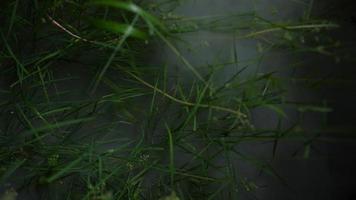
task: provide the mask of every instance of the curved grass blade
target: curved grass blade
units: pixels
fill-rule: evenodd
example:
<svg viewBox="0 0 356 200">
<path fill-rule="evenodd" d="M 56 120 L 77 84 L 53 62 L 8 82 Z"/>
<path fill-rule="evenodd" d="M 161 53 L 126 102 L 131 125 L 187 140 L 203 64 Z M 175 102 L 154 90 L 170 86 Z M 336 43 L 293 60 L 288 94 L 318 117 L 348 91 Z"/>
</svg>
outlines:
<svg viewBox="0 0 356 200">
<path fill-rule="evenodd" d="M 122 34 L 127 34 L 128 30 L 129 32 L 129 36 L 130 36 L 141 39 L 145 39 L 147 38 L 147 34 L 144 32 L 138 29 L 127 24 L 118 23 L 113 21 L 104 20 L 92 19 L 91 21 L 93 25 L 97 27 L 108 31 L 113 33 Z"/>
<path fill-rule="evenodd" d="M 171 130 L 167 124 L 165 124 L 168 135 L 169 149 L 169 156 L 170 162 L 169 166 L 170 178 L 171 186 L 173 189 L 174 183 L 175 166 L 174 163 L 174 149 L 173 136 Z"/>
<path fill-rule="evenodd" d="M 166 29 L 164 25 L 158 19 L 141 8 L 135 4 L 131 2 L 127 2 L 108 0 L 97 0 L 95 1 L 91 1 L 90 0 L 89 5 L 106 6 L 124 10 L 135 13 L 136 14 L 140 16 L 146 23 L 150 29 L 150 34 L 153 34 L 155 29 L 160 29 L 160 31 L 165 31 L 166 33 Z"/>
</svg>

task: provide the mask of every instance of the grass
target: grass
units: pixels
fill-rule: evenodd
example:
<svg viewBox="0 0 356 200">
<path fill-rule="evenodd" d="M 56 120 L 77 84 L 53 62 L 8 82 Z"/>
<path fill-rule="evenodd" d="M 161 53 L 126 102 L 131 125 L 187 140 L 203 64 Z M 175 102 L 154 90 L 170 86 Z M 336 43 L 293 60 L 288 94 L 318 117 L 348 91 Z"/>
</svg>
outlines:
<svg viewBox="0 0 356 200">
<path fill-rule="evenodd" d="M 1 102 L 0 155 L 0 191 L 8 191 L 0 199 L 15 199 L 17 194 L 37 199 L 88 199 L 92 200 L 127 199 L 235 199 L 245 194 L 252 195 L 260 186 L 239 173 L 239 162 L 247 163 L 262 172 L 283 180 L 273 168 L 252 155 L 247 155 L 238 148 L 243 143 L 266 141 L 273 143 L 275 156 L 278 144 L 284 140 L 305 140 L 305 157 L 309 156 L 311 142 L 319 133 L 306 137 L 299 120 L 290 127 L 282 128 L 280 124 L 274 129 L 255 128 L 252 118 L 254 109 L 261 108 L 272 110 L 280 120 L 289 119 L 284 109 L 287 105 L 301 112 L 330 112 L 324 105 L 300 104 L 286 101 L 286 90 L 292 79 L 281 77 L 276 73 L 248 73 L 249 65 L 259 63 L 264 54 L 273 50 L 280 50 L 289 54 L 304 52 L 333 56 L 332 44 L 313 41 L 316 35 L 322 40 L 323 32 L 338 26 L 334 23 L 309 18 L 298 21 L 276 22 L 265 20 L 254 12 L 218 16 L 191 17 L 168 15 L 161 10 L 166 6 L 180 3 L 173 0 L 157 3 L 118 1 L 26 1 L 7 0 L 0 9 L 3 25 L 0 29 Z M 182 35 L 206 30 L 215 33 L 234 33 L 235 42 L 250 40 L 258 41 L 261 57 L 242 62 L 238 57 L 235 45 L 232 49 L 233 59 L 208 65 L 194 66 L 183 52 L 182 44 L 189 48 Z M 186 75 L 193 78 L 189 81 L 174 75 L 173 67 L 164 65 L 162 60 L 159 65 L 148 64 L 151 56 L 150 48 L 155 45 L 168 48 L 187 70 Z M 236 72 L 222 83 L 217 80 L 223 70 L 233 66 Z"/>
</svg>

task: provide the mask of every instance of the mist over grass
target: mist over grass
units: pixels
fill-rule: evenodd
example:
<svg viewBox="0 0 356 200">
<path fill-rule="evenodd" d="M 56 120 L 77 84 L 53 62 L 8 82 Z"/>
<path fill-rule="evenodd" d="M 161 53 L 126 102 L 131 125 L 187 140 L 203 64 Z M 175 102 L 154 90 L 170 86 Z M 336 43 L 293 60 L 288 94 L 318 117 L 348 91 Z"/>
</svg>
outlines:
<svg viewBox="0 0 356 200">
<path fill-rule="evenodd" d="M 266 142 L 274 144 L 270 154 L 273 158 L 281 141 L 302 141 L 298 148 L 297 159 L 308 158 L 312 142 L 318 139 L 321 130 L 304 130 L 304 114 L 310 112 L 322 115 L 333 110 L 321 102 L 307 102 L 289 98 L 289 86 L 302 82 L 307 89 L 314 80 L 295 76 L 290 72 L 302 66 L 303 60 L 286 64 L 285 71 L 263 71 L 260 65 L 264 58 L 276 52 L 282 55 L 318 55 L 339 60 L 334 50 L 340 44 L 325 33 L 339 27 L 335 22 L 313 18 L 311 14 L 313 2 L 294 1 L 301 16 L 294 18 L 284 18 L 277 14 L 284 11 L 271 7 L 272 17 L 260 16 L 257 8 L 259 3 L 251 4 L 251 10 L 245 10 L 200 16 L 186 16 L 179 12 L 179 8 L 195 1 L 120 1 L 116 0 L 88 1 L 84 0 L 29 1 L 9 0 L 3 2 L 1 7 L 0 48 L 0 190 L 3 195 L 0 199 L 44 199 L 89 199 L 93 200 L 128 199 L 234 199 L 243 196 L 253 196 L 262 186 L 239 171 L 240 165 L 246 165 L 283 182 L 283 178 L 267 163 L 240 147 L 247 144 L 259 145 Z M 214 38 L 233 36 L 233 44 L 225 49 L 230 54 L 228 59 L 219 59 L 219 55 L 209 55 L 209 63 L 200 63 L 193 59 L 198 51 L 213 48 L 209 42 L 209 34 Z M 278 122 L 276 126 L 268 127 L 257 126 L 252 114 L 259 109 L 271 111 Z M 257 52 L 257 57 L 241 59 L 235 44 L 247 44 Z M 195 33 L 209 33 L 207 37 L 194 44 L 187 42 L 189 35 Z M 288 115 L 287 108 L 297 112 L 297 118 Z M 158 49 L 164 49 L 164 53 L 157 55 Z M 167 60 L 174 58 L 174 64 Z"/>
</svg>

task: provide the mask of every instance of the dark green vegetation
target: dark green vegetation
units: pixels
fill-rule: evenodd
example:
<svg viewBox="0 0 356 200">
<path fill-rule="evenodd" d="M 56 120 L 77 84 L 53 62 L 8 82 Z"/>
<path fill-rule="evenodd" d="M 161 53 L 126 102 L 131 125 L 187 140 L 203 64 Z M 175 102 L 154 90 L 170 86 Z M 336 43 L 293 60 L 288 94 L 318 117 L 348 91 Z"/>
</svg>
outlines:
<svg viewBox="0 0 356 200">
<path fill-rule="evenodd" d="M 240 65 L 235 48 L 231 48 L 232 58 L 230 62 L 195 66 L 182 54 L 178 46 L 187 45 L 180 36 L 197 31 L 228 32 L 234 33 L 236 42 L 243 40 L 254 40 L 261 55 L 250 62 L 258 64 L 267 52 L 275 50 L 291 54 L 321 54 L 325 56 L 334 56 L 331 50 L 339 44 L 322 34 L 338 26 L 334 23 L 310 18 L 310 5 L 306 3 L 304 16 L 294 21 L 268 20 L 252 12 L 229 14 L 225 16 L 187 17 L 175 15 L 167 11 L 184 2 L 173 0 L 156 3 L 145 1 L 132 2 L 115 0 L 99 1 L 70 0 L 32 1 L 9 0 L 1 2 L 0 53 L 0 187 L 2 192 L 11 188 L 18 193 L 33 199 L 89 199 L 93 200 L 134 199 L 176 199 L 175 194 L 181 199 L 234 199 L 241 194 L 252 193 L 260 187 L 239 172 L 239 162 L 282 180 L 270 165 L 241 150 L 239 146 L 247 143 L 272 142 L 274 147 L 270 153 L 274 154 L 281 140 L 295 140 L 302 141 L 300 148 L 306 159 L 310 150 L 310 143 L 320 135 L 318 131 L 306 133 L 301 124 L 305 112 L 330 112 L 319 102 L 308 104 L 287 99 L 288 86 L 297 82 L 306 82 L 305 86 L 317 87 L 318 81 L 289 79 L 277 72 L 262 73 L 258 68 L 247 73 L 249 63 Z M 251 112 L 256 109 L 272 110 L 281 122 L 288 118 L 285 108 L 298 111 L 298 117 L 286 128 L 279 123 L 275 129 L 254 127 Z M 166 65 L 163 57 L 153 62 L 154 46 L 164 46 L 175 55 L 187 78 L 176 74 L 172 67 Z M 235 72 L 226 81 L 217 81 L 226 66 L 233 67 Z M 292 67 L 300 67 L 299 63 L 293 63 Z"/>
</svg>

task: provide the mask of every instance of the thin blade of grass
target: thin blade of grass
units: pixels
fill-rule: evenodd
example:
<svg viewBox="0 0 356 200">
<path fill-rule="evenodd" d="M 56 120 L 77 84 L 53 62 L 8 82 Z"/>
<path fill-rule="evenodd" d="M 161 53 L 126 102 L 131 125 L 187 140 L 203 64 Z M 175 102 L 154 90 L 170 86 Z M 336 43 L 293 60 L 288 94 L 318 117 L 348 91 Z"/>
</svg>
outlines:
<svg viewBox="0 0 356 200">
<path fill-rule="evenodd" d="M 120 50 L 122 46 L 128 37 L 132 34 L 133 28 L 135 25 L 138 19 L 138 15 L 136 15 L 127 29 L 126 29 L 124 34 L 119 41 L 116 47 L 110 56 L 105 65 L 98 74 L 95 80 L 94 81 L 91 91 L 91 94 L 94 94 L 98 86 L 106 72 L 108 68 L 109 68 L 115 57 Z"/>
</svg>

